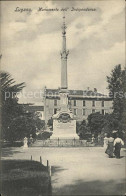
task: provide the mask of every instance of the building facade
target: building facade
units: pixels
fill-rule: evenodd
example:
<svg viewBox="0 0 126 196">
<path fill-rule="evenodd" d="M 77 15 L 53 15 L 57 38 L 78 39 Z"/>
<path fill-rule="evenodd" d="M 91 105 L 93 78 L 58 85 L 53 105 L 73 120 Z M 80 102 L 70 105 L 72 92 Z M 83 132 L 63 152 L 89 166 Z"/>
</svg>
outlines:
<svg viewBox="0 0 126 196">
<path fill-rule="evenodd" d="M 89 114 L 90 115 L 92 113 L 98 112 L 101 114 L 111 113 L 112 111 L 112 100 L 111 98 L 97 92 L 95 88 L 94 91 L 87 89 L 89 90 L 82 91 L 84 90 L 68 90 L 68 106 L 76 118 L 77 122 L 78 121 L 86 120 Z M 46 123 L 47 123 L 50 118 L 59 110 L 60 110 L 60 97 L 59 93 L 60 89 L 49 89 L 45 88 L 44 105 L 44 115 Z"/>
<path fill-rule="evenodd" d="M 37 113 L 39 117 L 41 120 L 45 120 L 44 113 L 44 107 L 41 103 L 41 105 L 36 105 L 31 103 L 29 104 L 22 104 L 25 112 L 33 112 Z"/>
</svg>

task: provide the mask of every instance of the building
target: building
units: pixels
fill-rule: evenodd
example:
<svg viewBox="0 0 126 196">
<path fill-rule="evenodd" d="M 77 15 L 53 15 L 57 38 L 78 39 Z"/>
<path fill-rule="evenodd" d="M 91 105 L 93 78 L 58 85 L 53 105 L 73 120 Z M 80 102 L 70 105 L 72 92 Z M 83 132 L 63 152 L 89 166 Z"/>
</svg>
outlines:
<svg viewBox="0 0 126 196">
<path fill-rule="evenodd" d="M 82 90 L 68 90 L 68 106 L 69 108 L 75 116 L 77 121 L 79 121 L 86 120 L 87 118 L 91 113 L 100 112 L 101 114 L 110 113 L 112 112 L 112 98 L 106 96 L 100 93 L 99 94 L 95 88 L 94 91 L 93 91 L 88 88 L 88 89 L 84 91 Z M 45 88 L 44 110 L 45 121 L 48 122 L 49 119 L 59 110 L 60 110 L 60 95 L 59 93 L 60 89 L 49 89 Z"/>
<path fill-rule="evenodd" d="M 37 105 L 30 103 L 28 104 L 20 104 L 23 105 L 24 111 L 29 112 L 36 112 L 41 120 L 42 120 L 46 119 L 44 117 L 44 106 L 41 104 Z"/>
</svg>

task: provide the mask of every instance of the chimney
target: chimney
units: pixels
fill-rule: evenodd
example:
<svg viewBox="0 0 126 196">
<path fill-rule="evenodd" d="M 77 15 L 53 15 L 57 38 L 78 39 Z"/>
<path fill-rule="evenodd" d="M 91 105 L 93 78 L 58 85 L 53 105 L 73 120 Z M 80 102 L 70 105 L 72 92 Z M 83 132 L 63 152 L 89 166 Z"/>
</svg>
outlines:
<svg viewBox="0 0 126 196">
<path fill-rule="evenodd" d="M 89 87 L 87 87 L 87 91 L 89 91 Z"/>
</svg>

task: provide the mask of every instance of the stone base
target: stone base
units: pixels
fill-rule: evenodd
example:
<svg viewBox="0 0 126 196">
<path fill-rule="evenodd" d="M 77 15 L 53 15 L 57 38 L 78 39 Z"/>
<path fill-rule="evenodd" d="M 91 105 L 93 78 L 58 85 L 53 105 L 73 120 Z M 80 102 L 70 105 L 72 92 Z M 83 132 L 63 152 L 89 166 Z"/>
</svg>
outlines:
<svg viewBox="0 0 126 196">
<path fill-rule="evenodd" d="M 51 137 L 51 139 L 59 139 L 57 138 L 62 139 L 72 139 L 76 138 L 74 139 L 79 139 L 79 137 L 76 132 L 76 120 L 70 120 L 70 122 L 65 122 L 67 123 L 61 122 L 60 122 L 56 119 L 54 119 L 53 122 L 53 133 Z"/>
</svg>

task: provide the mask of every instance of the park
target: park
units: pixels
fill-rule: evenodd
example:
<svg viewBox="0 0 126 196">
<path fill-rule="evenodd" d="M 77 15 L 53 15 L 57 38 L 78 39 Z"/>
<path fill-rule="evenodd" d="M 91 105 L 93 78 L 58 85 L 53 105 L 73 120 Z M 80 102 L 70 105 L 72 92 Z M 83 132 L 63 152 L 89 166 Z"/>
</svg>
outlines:
<svg viewBox="0 0 126 196">
<path fill-rule="evenodd" d="M 125 195 L 125 158 L 126 154 L 124 148 L 122 149 L 121 154 L 121 159 L 114 159 L 116 158 L 109 159 L 108 157 L 104 152 L 104 147 L 93 147 L 71 148 L 52 148 L 46 147 L 48 148 L 38 147 L 30 147 L 26 149 L 22 147 L 13 147 L 11 148 L 4 148 L 2 152 L 2 160 L 17 160 L 21 161 L 23 160 L 27 160 L 31 161 L 31 155 L 33 161 L 40 162 L 40 157 L 41 155 L 43 165 L 47 165 L 47 160 L 49 161 L 49 165 L 51 169 L 50 178 L 51 176 L 51 188 L 47 191 L 45 191 L 45 195 L 70 195 L 68 196 L 75 195 Z M 39 191 L 40 187 L 39 187 L 34 190 L 29 188 L 29 192 L 20 186 L 20 194 L 16 192 L 15 196 L 16 194 L 20 196 L 23 191 L 23 194 L 28 196 L 33 195 L 37 196 Z M 4 186 L 3 189 L 6 193 L 7 189 Z M 49 182 L 46 179 L 47 187 Z M 12 173 L 8 172 L 8 176 Z M 42 193 L 40 190 L 40 196 Z"/>
</svg>

